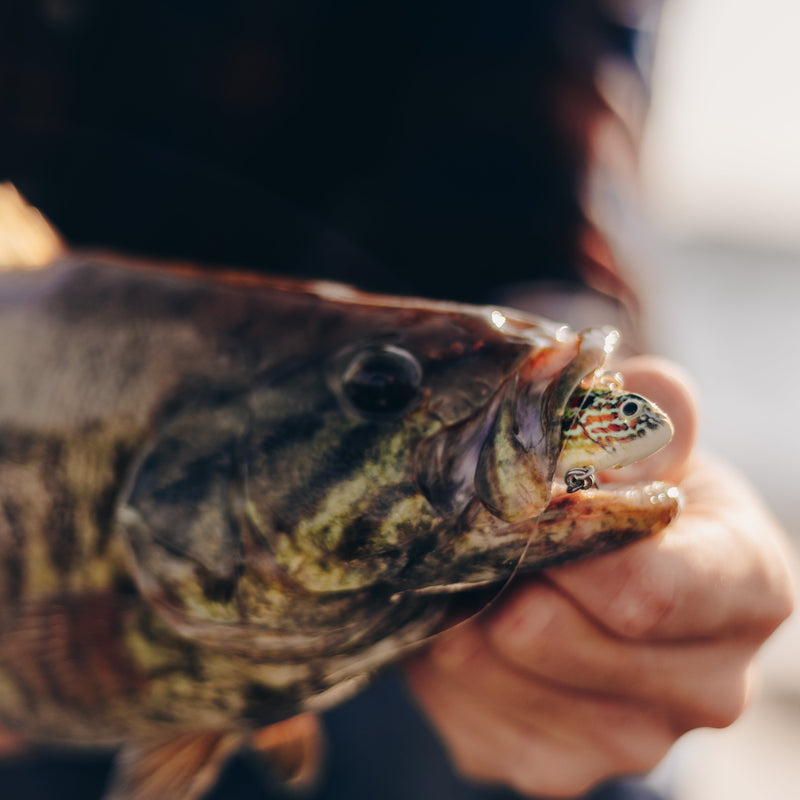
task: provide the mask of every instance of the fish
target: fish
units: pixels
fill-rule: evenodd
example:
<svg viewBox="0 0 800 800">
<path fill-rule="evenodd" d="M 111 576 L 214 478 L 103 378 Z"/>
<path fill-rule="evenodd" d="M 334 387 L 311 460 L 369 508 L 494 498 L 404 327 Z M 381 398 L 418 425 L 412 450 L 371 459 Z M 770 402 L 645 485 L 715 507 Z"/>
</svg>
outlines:
<svg viewBox="0 0 800 800">
<path fill-rule="evenodd" d="M 580 331 L 508 308 L 369 294 L 344 285 L 67 252 L 43 268 L 0 273 L 0 724 L 34 740 L 120 749 L 107 800 L 155 800 L 169 795 L 194 800 L 209 792 L 224 761 L 243 746 L 262 752 L 289 781 L 308 774 L 313 757 L 300 746 L 317 735 L 313 715 L 356 693 L 377 671 L 418 648 L 445 627 L 454 595 L 504 586 L 512 577 L 609 550 L 664 528 L 679 511 L 679 494 L 661 483 L 567 493 L 563 475 L 575 467 L 613 468 L 664 446 L 672 433 L 668 418 L 655 405 L 602 376 L 618 335 L 608 327 Z"/>
</svg>

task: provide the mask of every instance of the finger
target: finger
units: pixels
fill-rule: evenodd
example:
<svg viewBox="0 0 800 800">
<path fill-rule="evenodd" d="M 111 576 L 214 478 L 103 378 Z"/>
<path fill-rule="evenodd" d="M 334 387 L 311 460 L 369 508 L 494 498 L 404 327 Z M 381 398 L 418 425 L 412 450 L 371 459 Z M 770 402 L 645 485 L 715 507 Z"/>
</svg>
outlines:
<svg viewBox="0 0 800 800">
<path fill-rule="evenodd" d="M 617 635 L 640 640 L 679 640 L 729 636 L 749 636 L 755 641 L 763 641 L 792 610 L 793 594 L 788 552 L 783 533 L 744 480 L 727 466 L 707 457 L 693 459 L 690 477 L 681 485 L 685 505 L 680 515 L 662 534 L 639 541 L 623 549 L 586 562 L 578 562 L 548 571 L 548 577 L 585 612 Z"/>
<path fill-rule="evenodd" d="M 755 648 L 748 642 L 737 640 L 650 644 L 620 639 L 597 626 L 554 587 L 541 583 L 531 583 L 518 589 L 485 623 L 489 644 L 500 658 L 527 674 L 576 691 L 598 693 L 613 698 L 639 702 L 670 717 L 674 726 L 683 730 L 699 726 L 724 727 L 737 718 L 745 705 L 749 690 L 749 667 Z"/>
<path fill-rule="evenodd" d="M 625 361 L 620 366 L 626 389 L 639 393 L 656 403 L 671 419 L 674 429 L 673 438 L 666 447 L 647 458 L 623 468 L 604 472 L 600 479 L 614 482 L 633 483 L 657 479 L 677 483 L 682 477 L 696 439 L 697 423 L 697 408 L 688 376 L 680 367 L 669 361 L 650 356 L 640 356 Z"/>
<path fill-rule="evenodd" d="M 519 668 L 495 648 L 487 626 L 475 620 L 439 638 L 424 658 L 451 683 L 477 698 L 489 710 L 537 727 L 543 726 L 556 738 L 573 739 L 575 729 L 587 725 L 591 728 L 613 722 L 626 729 L 644 711 L 651 721 L 660 717 L 658 711 L 651 703 L 643 704 L 628 697 L 618 697 L 587 691 L 532 672 L 527 662 Z"/>
<path fill-rule="evenodd" d="M 583 697 L 525 678 L 498 660 L 484 643 L 475 648 L 475 659 L 462 660 L 445 646 L 408 665 L 408 682 L 448 743 L 459 770 L 477 779 L 510 783 L 525 794 L 572 796 L 583 793 L 593 784 L 613 774 L 644 771 L 653 767 L 663 756 L 676 736 L 652 710 L 603 698 Z"/>
</svg>

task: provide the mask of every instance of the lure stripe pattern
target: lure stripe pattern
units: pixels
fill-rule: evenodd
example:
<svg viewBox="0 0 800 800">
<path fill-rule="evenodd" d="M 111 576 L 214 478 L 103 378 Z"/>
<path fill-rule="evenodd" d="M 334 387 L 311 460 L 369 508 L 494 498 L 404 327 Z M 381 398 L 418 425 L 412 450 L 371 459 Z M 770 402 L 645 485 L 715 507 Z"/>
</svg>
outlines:
<svg viewBox="0 0 800 800">
<path fill-rule="evenodd" d="M 603 448 L 608 448 L 632 441 L 644 435 L 655 426 L 651 415 L 646 412 L 644 404 L 637 404 L 635 413 L 623 414 L 624 407 L 633 402 L 630 394 L 616 394 L 609 390 L 602 391 L 576 392 L 571 399 L 563 426 L 564 447 L 569 447 L 569 441 L 587 437 Z"/>
</svg>

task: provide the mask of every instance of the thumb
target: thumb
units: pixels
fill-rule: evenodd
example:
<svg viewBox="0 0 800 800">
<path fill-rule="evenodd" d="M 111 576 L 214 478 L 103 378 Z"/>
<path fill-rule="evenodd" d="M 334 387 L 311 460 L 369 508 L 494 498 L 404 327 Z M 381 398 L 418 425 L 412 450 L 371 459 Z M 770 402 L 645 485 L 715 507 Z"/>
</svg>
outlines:
<svg viewBox="0 0 800 800">
<path fill-rule="evenodd" d="M 633 483 L 658 479 L 678 484 L 684 476 L 688 460 L 694 446 L 697 427 L 697 408 L 689 378 L 679 366 L 665 359 L 649 356 L 638 356 L 625 361 L 618 367 L 624 378 L 624 388 L 642 395 L 654 402 L 670 417 L 674 428 L 673 438 L 666 447 L 645 459 L 617 470 L 610 470 L 601 474 L 601 481 Z"/>
</svg>

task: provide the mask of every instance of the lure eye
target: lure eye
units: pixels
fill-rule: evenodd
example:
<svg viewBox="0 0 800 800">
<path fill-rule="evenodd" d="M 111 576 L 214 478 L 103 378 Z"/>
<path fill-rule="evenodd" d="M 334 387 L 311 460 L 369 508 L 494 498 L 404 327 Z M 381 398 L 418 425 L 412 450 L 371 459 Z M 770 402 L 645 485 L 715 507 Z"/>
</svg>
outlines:
<svg viewBox="0 0 800 800">
<path fill-rule="evenodd" d="M 619 410 L 620 416 L 624 418 L 630 418 L 636 415 L 640 412 L 642 406 L 641 401 L 634 399 L 627 399 L 621 406 Z"/>
<path fill-rule="evenodd" d="M 419 388 L 422 377 L 421 366 L 411 353 L 393 346 L 380 346 L 360 352 L 350 362 L 343 375 L 342 390 L 350 405 L 363 416 L 370 419 L 390 419 L 401 415 L 412 408 L 418 401 L 420 396 Z"/>
</svg>

